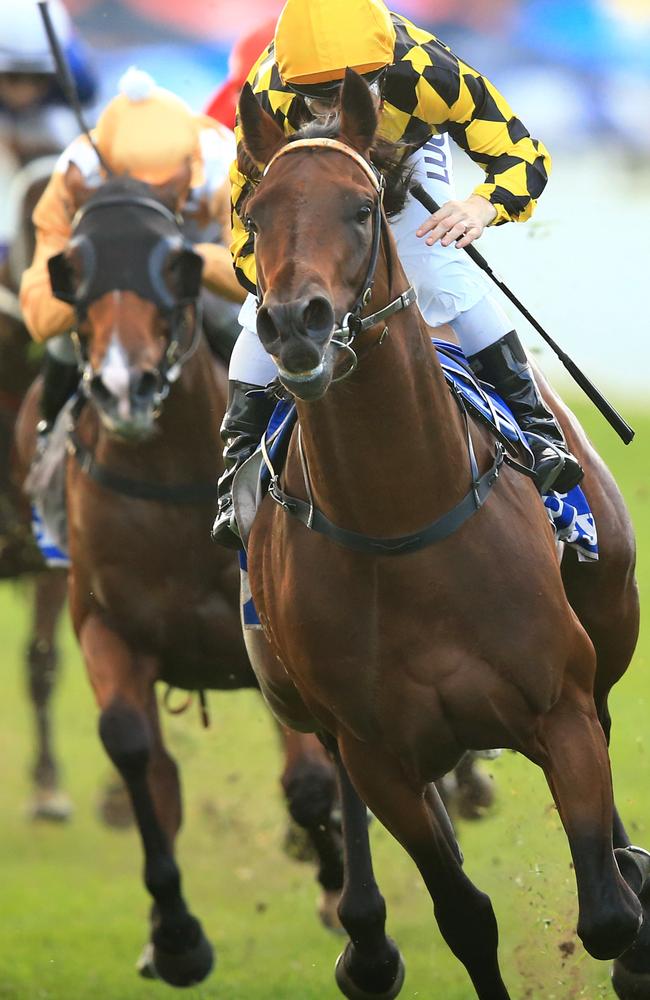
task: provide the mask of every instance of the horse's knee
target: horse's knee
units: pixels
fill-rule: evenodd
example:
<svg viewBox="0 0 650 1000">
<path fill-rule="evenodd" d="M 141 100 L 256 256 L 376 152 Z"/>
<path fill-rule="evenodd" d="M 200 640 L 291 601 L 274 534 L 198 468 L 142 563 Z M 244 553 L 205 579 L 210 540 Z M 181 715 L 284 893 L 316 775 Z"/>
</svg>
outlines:
<svg viewBox="0 0 650 1000">
<path fill-rule="evenodd" d="M 129 776 L 141 773 L 146 768 L 151 752 L 152 738 L 150 729 L 145 715 L 119 699 L 115 699 L 101 713 L 99 723 L 99 734 L 108 755 L 117 768 L 128 780 Z"/>
<path fill-rule="evenodd" d="M 302 763 L 283 776 L 282 782 L 288 809 L 293 820 L 301 827 L 308 828 L 329 821 L 336 794 L 335 772 L 324 763 L 311 761 Z"/>
</svg>

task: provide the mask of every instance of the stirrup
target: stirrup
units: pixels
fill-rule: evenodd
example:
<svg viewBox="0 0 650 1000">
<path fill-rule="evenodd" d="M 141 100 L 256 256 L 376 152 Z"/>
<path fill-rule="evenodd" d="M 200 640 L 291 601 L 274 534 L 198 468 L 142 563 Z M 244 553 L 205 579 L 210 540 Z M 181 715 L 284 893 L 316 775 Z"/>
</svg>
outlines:
<svg viewBox="0 0 650 1000">
<path fill-rule="evenodd" d="M 218 511 L 211 530 L 212 540 L 224 547 L 240 551 L 243 547 L 234 512 L 232 493 L 228 493 L 219 499 Z"/>
<path fill-rule="evenodd" d="M 576 458 L 568 451 L 552 440 L 539 434 L 531 433 L 526 435 L 535 461 L 534 470 L 535 482 L 541 494 L 545 495 L 552 491 L 560 493 L 567 493 L 581 482 L 585 472 Z"/>
</svg>

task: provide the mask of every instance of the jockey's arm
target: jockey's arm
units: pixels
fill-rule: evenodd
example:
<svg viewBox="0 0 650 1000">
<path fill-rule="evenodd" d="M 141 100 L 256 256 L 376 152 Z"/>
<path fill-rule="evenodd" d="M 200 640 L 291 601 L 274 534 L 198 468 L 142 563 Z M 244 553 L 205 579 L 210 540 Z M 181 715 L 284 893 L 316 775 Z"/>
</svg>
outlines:
<svg viewBox="0 0 650 1000">
<path fill-rule="evenodd" d="M 246 228 L 243 216 L 243 205 L 252 187 L 252 180 L 244 171 L 237 159 L 232 165 L 230 172 L 232 212 L 232 235 L 230 248 L 234 265 L 236 277 L 242 288 L 253 294 L 257 294 L 255 257 L 254 252 L 254 237 Z"/>
<path fill-rule="evenodd" d="M 47 263 L 50 257 L 60 252 L 66 247 L 71 235 L 71 208 L 63 174 L 55 171 L 38 203 L 32 216 L 36 231 L 36 242 L 33 261 L 22 277 L 20 289 L 20 300 L 25 323 L 34 340 L 41 342 L 69 330 L 74 326 L 75 314 L 73 307 L 56 299 L 52 293 Z"/>
<path fill-rule="evenodd" d="M 485 179 L 464 202 L 451 202 L 441 213 L 436 213 L 418 230 L 418 235 L 431 234 L 431 241 L 449 230 L 449 220 L 467 223 L 475 229 L 475 239 L 486 225 L 500 225 L 511 221 L 522 222 L 530 218 L 546 185 L 551 167 L 551 158 L 543 144 L 531 136 L 503 96 L 490 81 L 459 59 L 438 41 L 434 39 L 423 48 L 429 52 L 432 62 L 430 79 L 434 86 L 425 79 L 418 84 L 419 114 L 439 132 L 446 131 L 485 172 Z M 467 245 L 469 238 L 458 245 Z M 444 221 L 438 230 L 436 224 Z"/>
<path fill-rule="evenodd" d="M 195 249 L 204 259 L 203 283 L 211 291 L 233 302 L 243 302 L 245 294 L 234 272 L 231 254 L 228 248 L 231 236 L 230 209 L 230 182 L 227 178 L 212 197 L 210 208 L 211 217 L 220 224 L 223 244 L 209 243 L 200 243 L 195 245 Z"/>
</svg>

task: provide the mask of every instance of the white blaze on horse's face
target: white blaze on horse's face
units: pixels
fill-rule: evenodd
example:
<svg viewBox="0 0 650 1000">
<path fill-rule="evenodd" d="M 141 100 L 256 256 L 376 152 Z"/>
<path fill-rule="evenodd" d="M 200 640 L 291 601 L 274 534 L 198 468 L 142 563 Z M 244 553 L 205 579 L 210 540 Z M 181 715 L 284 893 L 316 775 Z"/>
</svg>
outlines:
<svg viewBox="0 0 650 1000">
<path fill-rule="evenodd" d="M 119 338 L 119 331 L 114 328 L 100 372 L 102 381 L 107 389 L 117 402 L 117 413 L 120 419 L 128 420 L 131 414 L 130 395 L 130 378 L 128 358 Z"/>
</svg>

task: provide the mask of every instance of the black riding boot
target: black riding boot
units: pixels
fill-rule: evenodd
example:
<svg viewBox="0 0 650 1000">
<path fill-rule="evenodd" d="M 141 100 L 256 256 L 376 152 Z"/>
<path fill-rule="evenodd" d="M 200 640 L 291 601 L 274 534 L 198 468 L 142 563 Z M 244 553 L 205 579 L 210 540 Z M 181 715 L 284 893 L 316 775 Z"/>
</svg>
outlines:
<svg viewBox="0 0 650 1000">
<path fill-rule="evenodd" d="M 226 467 L 218 482 L 217 488 L 218 512 L 212 530 L 212 538 L 224 547 L 242 549 L 234 515 L 232 493 L 234 477 L 239 468 L 252 454 L 259 444 L 275 406 L 275 400 L 264 395 L 257 385 L 231 380 L 229 384 L 229 403 L 221 427 L 221 436 L 225 446 L 223 454 Z"/>
<path fill-rule="evenodd" d="M 41 370 L 43 385 L 40 405 L 42 418 L 38 426 L 39 435 L 45 437 L 52 429 L 61 410 L 78 388 L 80 376 L 76 363 L 65 363 L 56 358 L 46 350 L 43 358 Z"/>
<path fill-rule="evenodd" d="M 564 436 L 556 419 L 541 397 L 523 347 L 514 329 L 495 343 L 472 356 L 469 360 L 474 371 L 482 380 L 492 384 L 511 410 L 525 435 L 534 457 L 535 480 L 541 494 L 545 494 L 552 490 L 562 493 L 567 492 L 581 481 L 584 474 L 579 462 L 568 450 Z"/>
</svg>

